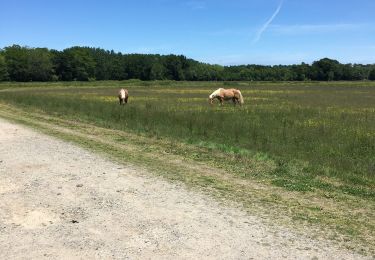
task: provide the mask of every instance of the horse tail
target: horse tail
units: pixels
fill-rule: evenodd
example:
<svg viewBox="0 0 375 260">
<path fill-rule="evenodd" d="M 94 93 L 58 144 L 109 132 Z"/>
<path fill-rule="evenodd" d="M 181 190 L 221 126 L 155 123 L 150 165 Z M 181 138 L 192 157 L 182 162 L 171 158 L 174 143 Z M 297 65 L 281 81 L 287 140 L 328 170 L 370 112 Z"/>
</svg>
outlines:
<svg viewBox="0 0 375 260">
<path fill-rule="evenodd" d="M 237 90 L 239 95 L 240 103 L 241 104 L 245 103 L 244 102 L 243 96 L 242 95 L 240 91 L 241 90 Z"/>
</svg>

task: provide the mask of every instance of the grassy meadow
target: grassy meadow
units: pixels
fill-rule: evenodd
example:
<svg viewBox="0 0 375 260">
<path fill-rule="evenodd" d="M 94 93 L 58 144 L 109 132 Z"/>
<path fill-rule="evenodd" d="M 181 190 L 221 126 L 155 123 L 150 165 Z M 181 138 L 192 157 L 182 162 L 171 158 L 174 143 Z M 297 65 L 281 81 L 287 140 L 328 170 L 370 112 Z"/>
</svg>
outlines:
<svg viewBox="0 0 375 260">
<path fill-rule="evenodd" d="M 142 145 L 145 153 L 154 149 L 162 158 L 166 153 L 178 155 L 198 163 L 205 163 L 225 171 L 238 180 L 252 180 L 281 191 L 294 199 L 300 196 L 305 199 L 286 205 L 276 193 L 270 195 L 267 202 L 265 196 L 260 203 L 279 203 L 295 209 L 295 213 L 290 213 L 293 218 L 322 223 L 345 235 L 357 236 L 375 246 L 374 202 L 375 198 L 375 83 L 369 82 L 177 82 L 163 81 L 145 82 L 137 81 L 115 82 L 28 83 L 0 83 L 0 104 L 20 108 L 27 113 L 36 113 L 50 116 L 79 124 L 88 124 L 135 135 L 133 142 Z M 241 107 L 228 102 L 221 106 L 216 101 L 212 107 L 208 103 L 208 95 L 219 87 L 240 89 L 246 103 Z M 217 182 L 216 175 L 196 177 L 187 181 L 198 182 L 200 186 L 211 186 L 222 192 L 229 192 L 232 186 Z M 245 204 L 250 198 L 246 188 L 232 188 L 233 198 Z M 129 103 L 125 106 L 118 106 L 117 92 L 120 87 L 129 89 Z M 169 140 L 168 151 L 153 148 L 160 141 Z M 116 141 L 125 145 L 131 140 L 119 136 Z"/>
<path fill-rule="evenodd" d="M 0 93 L 0 100 L 30 109 L 40 109 L 47 113 L 97 124 L 105 127 L 146 134 L 157 138 L 168 137 L 177 139 L 181 141 L 244 156 L 248 155 L 275 159 L 279 165 L 273 183 L 294 190 L 309 190 L 323 183 L 316 183 L 316 176 L 329 176 L 337 178 L 345 183 L 359 185 L 346 191 L 363 196 L 374 196 L 375 178 L 375 86 L 357 86 L 351 83 L 342 84 L 312 83 L 279 83 L 232 83 L 154 82 L 156 83 L 131 81 L 123 85 L 128 88 L 130 93 L 129 104 L 123 108 L 118 105 L 116 95 L 119 85 L 112 88 L 110 82 L 105 82 L 106 86 L 101 87 L 98 81 L 95 86 L 52 87 L 24 88 L 11 88 Z M 233 87 L 240 88 L 245 98 L 245 106 L 236 108 L 229 102 L 220 108 L 217 101 L 213 107 L 208 105 L 207 96 L 218 87 Z M 302 167 L 296 176 L 287 177 L 290 164 L 298 165 Z M 31 86 L 38 87 L 38 83 Z"/>
</svg>

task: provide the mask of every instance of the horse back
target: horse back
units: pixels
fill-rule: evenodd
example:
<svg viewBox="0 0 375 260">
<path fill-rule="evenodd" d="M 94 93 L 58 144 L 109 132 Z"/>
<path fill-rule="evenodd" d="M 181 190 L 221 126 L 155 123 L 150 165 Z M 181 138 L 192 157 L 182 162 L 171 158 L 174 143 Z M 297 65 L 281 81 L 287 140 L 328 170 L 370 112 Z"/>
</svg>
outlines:
<svg viewBox="0 0 375 260">
<path fill-rule="evenodd" d="M 221 92 L 221 96 L 225 98 L 232 98 L 235 94 L 235 89 L 222 89 Z"/>
</svg>

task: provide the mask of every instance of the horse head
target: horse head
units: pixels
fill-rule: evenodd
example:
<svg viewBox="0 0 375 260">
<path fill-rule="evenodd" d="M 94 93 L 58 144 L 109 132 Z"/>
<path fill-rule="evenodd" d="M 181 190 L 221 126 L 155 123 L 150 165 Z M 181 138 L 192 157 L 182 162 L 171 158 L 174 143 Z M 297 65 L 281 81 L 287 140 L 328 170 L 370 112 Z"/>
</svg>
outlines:
<svg viewBox="0 0 375 260">
<path fill-rule="evenodd" d="M 213 104 L 213 100 L 220 95 L 220 93 L 222 89 L 223 88 L 220 88 L 216 90 L 211 94 L 209 96 L 209 103 L 212 105 Z"/>
<path fill-rule="evenodd" d="M 209 94 L 209 99 L 208 99 L 210 104 L 212 105 L 213 103 L 213 99 L 214 101 L 215 96 L 216 95 L 212 94 L 210 96 Z"/>
</svg>

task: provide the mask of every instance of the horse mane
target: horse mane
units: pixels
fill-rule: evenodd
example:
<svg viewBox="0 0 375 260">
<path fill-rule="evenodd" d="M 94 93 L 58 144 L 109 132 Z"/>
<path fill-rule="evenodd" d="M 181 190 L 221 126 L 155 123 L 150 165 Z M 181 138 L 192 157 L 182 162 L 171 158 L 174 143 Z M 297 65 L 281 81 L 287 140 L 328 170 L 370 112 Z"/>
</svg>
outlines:
<svg viewBox="0 0 375 260">
<path fill-rule="evenodd" d="M 223 90 L 223 88 L 218 88 L 218 89 L 211 93 L 210 97 L 214 96 L 212 95 L 216 95 L 220 94 L 221 90 Z"/>
</svg>

